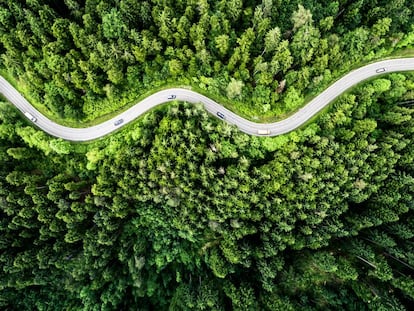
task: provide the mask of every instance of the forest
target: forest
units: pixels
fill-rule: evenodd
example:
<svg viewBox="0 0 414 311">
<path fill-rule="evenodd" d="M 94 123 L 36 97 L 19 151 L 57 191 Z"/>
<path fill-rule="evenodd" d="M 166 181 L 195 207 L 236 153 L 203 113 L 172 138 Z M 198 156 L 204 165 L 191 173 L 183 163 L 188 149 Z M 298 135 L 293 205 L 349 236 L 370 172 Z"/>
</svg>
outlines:
<svg viewBox="0 0 414 311">
<path fill-rule="evenodd" d="M 414 73 L 391 73 L 361 84 L 341 96 L 309 124 L 288 134 L 271 138 L 250 136 L 208 114 L 202 106 L 176 102 L 151 111 L 108 137 L 86 143 L 73 143 L 49 136 L 30 124 L 12 105 L 1 100 L 0 111 L 0 309 L 5 310 L 347 310 L 412 310 L 414 297 Z M 116 111 L 157 87 L 184 84 L 202 89 L 239 112 L 252 116 L 284 115 L 354 65 L 413 45 L 413 3 L 402 0 L 390 2 L 378 0 L 340 1 L 226 1 L 101 1 L 97 0 L 23 1 L 0 0 L 0 33 L 1 73 L 17 86 L 26 97 L 50 117 L 80 124 Z"/>
<path fill-rule="evenodd" d="M 383 0 L 308 0 L 305 4 L 298 0 L 248 0 L 153 0 L 147 1 L 125 0 L 0 0 L 0 50 L 2 65 L 1 71 L 38 109 L 57 120 L 65 120 L 75 126 L 115 112 L 160 89 L 171 86 L 186 86 L 212 97 L 232 110 L 253 120 L 282 117 L 300 107 L 306 99 L 317 94 L 334 80 L 354 67 L 414 45 L 414 2 L 406 0 L 389 1 Z"/>
<path fill-rule="evenodd" d="M 123 130 L 98 141 L 86 144 L 73 144 L 49 136 L 29 125 L 9 103 L 0 104 L 0 220 L 0 309 L 9 310 L 71 310 L 409 310 L 414 300 L 414 117 L 414 74 L 392 74 L 383 78 L 362 84 L 352 92 L 342 96 L 312 124 L 289 134 L 272 138 L 260 138 L 241 133 L 235 128 L 212 118 L 201 106 L 177 103 L 151 112 Z"/>
</svg>

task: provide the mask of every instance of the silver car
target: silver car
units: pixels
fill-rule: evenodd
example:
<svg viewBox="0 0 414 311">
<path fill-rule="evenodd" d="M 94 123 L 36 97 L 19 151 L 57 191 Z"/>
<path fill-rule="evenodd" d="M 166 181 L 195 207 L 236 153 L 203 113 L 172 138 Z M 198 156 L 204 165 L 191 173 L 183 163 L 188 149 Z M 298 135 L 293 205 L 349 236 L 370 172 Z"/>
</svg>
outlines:
<svg viewBox="0 0 414 311">
<path fill-rule="evenodd" d="M 124 120 L 122 119 L 120 119 L 114 122 L 115 127 L 116 126 L 117 126 L 123 123 Z"/>
</svg>

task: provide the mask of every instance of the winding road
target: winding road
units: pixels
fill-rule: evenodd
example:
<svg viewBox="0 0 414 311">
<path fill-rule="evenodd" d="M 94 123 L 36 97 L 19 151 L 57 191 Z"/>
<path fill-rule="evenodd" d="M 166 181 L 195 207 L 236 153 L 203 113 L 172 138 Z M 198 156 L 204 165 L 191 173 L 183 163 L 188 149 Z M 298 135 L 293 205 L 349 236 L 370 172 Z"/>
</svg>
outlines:
<svg viewBox="0 0 414 311">
<path fill-rule="evenodd" d="M 380 61 L 364 66 L 350 72 L 334 83 L 297 112 L 285 119 L 274 123 L 254 123 L 235 114 L 209 98 L 191 90 L 179 88 L 173 88 L 160 91 L 144 99 L 112 119 L 88 128 L 71 128 L 60 125 L 47 118 L 32 106 L 16 89 L 0 76 L 0 92 L 23 113 L 30 119 L 33 115 L 32 120 L 39 128 L 53 136 L 72 141 L 87 141 L 99 138 L 106 135 L 132 121 L 154 107 L 174 100 L 192 103 L 202 103 L 207 111 L 229 123 L 234 125 L 247 134 L 263 136 L 277 136 L 291 131 L 299 127 L 311 118 L 327 105 L 349 88 L 366 79 L 385 73 L 414 70 L 414 58 L 403 58 Z"/>
</svg>

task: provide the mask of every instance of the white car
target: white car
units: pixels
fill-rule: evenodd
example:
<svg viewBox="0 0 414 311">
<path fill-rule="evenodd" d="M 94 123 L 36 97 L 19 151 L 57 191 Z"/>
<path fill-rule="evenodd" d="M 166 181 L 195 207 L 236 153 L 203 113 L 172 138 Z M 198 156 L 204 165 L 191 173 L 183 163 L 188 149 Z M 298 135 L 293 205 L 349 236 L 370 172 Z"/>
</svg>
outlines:
<svg viewBox="0 0 414 311">
<path fill-rule="evenodd" d="M 270 130 L 266 129 L 259 129 L 257 132 L 257 134 L 262 135 L 268 135 L 272 132 Z"/>
<path fill-rule="evenodd" d="M 379 68 L 375 71 L 378 73 L 381 73 L 386 71 L 386 68 Z"/>
<path fill-rule="evenodd" d="M 33 122 L 36 122 L 37 120 L 38 119 L 28 112 L 25 112 L 24 114 L 27 118 Z"/>
</svg>

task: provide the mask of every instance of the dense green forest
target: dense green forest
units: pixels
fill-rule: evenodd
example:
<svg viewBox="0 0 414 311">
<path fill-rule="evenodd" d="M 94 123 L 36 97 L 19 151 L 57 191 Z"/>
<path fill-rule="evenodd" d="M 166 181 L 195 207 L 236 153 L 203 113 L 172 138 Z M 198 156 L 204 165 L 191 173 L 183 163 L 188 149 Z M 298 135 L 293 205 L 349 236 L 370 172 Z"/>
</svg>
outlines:
<svg viewBox="0 0 414 311">
<path fill-rule="evenodd" d="M 0 49 L 3 71 L 32 102 L 52 117 L 70 121 L 91 120 L 134 103 L 138 98 L 162 87 L 186 85 L 216 99 L 238 113 L 253 119 L 280 116 L 297 108 L 309 97 L 318 93 L 336 78 L 356 65 L 388 55 L 396 49 L 408 46 L 414 42 L 414 2 L 406 0 L 310 0 L 305 3 L 300 0 L 249 0 L 150 0 L 146 1 L 126 0 L 0 0 Z"/>
<path fill-rule="evenodd" d="M 237 129 L 210 117 L 202 107 L 177 103 L 151 112 L 119 132 L 90 144 L 73 144 L 48 136 L 28 125 L 10 104 L 1 104 L 0 147 L 0 308 L 7 310 L 349 310 L 409 310 L 414 300 L 414 135 L 414 74 L 392 74 L 360 86 L 351 93 L 343 95 L 315 123 L 289 134 L 273 138 L 260 138 L 240 133 Z"/>
<path fill-rule="evenodd" d="M 241 133 L 236 128 L 210 117 L 202 106 L 176 103 L 156 109 L 115 133 L 94 142 L 77 144 L 54 138 L 32 127 L 11 104 L 0 102 L 0 310 L 324 310 L 412 310 L 414 296 L 414 73 L 397 73 L 363 83 L 339 98 L 311 124 L 283 136 L 260 138 Z M 305 97 L 316 94 L 334 79 L 357 64 L 413 45 L 413 2 L 404 0 L 306 1 L 178 0 L 121 1 L 79 0 L 0 0 L 0 72 L 18 87 L 28 99 L 56 118 L 81 122 L 114 112 L 154 89 L 172 85 L 190 85 L 250 117 L 280 115 L 302 104 Z"/>
</svg>

